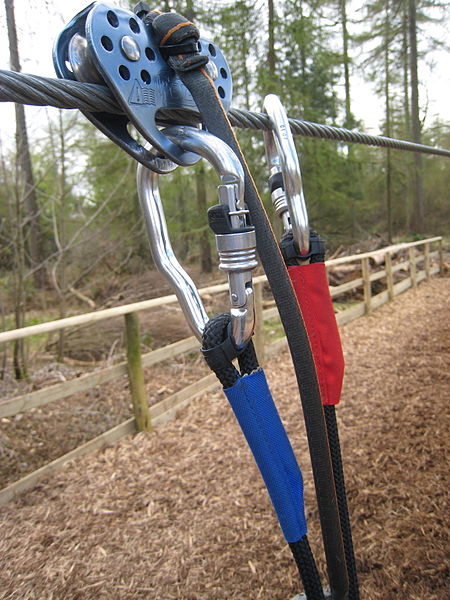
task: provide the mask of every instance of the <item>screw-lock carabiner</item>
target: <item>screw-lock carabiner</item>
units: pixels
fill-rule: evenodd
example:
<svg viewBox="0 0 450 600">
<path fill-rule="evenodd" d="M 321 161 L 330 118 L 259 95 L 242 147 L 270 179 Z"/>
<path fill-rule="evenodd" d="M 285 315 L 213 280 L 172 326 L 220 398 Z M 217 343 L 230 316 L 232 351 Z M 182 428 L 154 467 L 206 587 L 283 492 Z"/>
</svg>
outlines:
<svg viewBox="0 0 450 600">
<path fill-rule="evenodd" d="M 220 215 L 216 210 L 210 222 L 216 234 L 216 240 L 220 261 L 219 268 L 227 272 L 229 284 L 230 308 L 233 341 L 238 349 L 243 348 L 251 337 L 254 327 L 254 301 L 251 272 L 257 266 L 256 255 L 256 242 L 254 229 L 248 226 L 247 211 L 243 202 L 244 186 L 244 178 L 242 166 L 234 153 L 225 142 L 205 131 L 186 126 L 173 126 L 164 130 L 164 134 L 183 150 L 193 152 L 203 157 L 215 168 L 222 182 L 218 187 L 219 201 Z M 170 283 L 178 298 L 189 325 L 197 338 L 201 341 L 204 328 L 209 319 L 195 285 L 178 261 L 171 246 L 158 186 L 159 176 L 139 163 L 137 170 L 137 188 L 144 217 L 153 258 L 158 269 Z M 219 231 L 213 226 L 219 221 Z"/>
<path fill-rule="evenodd" d="M 278 96 L 270 94 L 265 97 L 263 105 L 272 125 L 272 130 L 264 132 L 267 159 L 270 170 L 270 176 L 272 201 L 277 215 L 282 219 L 285 231 L 292 230 L 293 237 L 300 254 L 307 254 L 309 250 L 309 227 L 307 209 L 303 192 L 300 166 L 287 114 Z"/>
</svg>

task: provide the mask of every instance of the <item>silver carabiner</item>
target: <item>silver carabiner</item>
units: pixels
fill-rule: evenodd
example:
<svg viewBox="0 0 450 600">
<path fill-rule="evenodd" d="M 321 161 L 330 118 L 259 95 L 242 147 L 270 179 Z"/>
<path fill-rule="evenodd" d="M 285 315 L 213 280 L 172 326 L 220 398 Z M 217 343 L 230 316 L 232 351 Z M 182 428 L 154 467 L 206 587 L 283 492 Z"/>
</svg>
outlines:
<svg viewBox="0 0 450 600">
<path fill-rule="evenodd" d="M 303 192 L 300 166 L 286 111 L 277 95 L 270 94 L 265 97 L 263 105 L 272 125 L 272 130 L 264 132 L 266 155 L 269 166 L 271 178 L 281 173 L 284 185 L 284 190 L 278 186 L 272 193 L 272 201 L 277 215 L 282 219 L 285 231 L 292 231 L 293 237 L 301 254 L 307 254 L 309 250 L 309 225 L 306 204 Z"/>
<path fill-rule="evenodd" d="M 245 227 L 247 211 L 244 202 L 244 173 L 240 162 L 234 153 L 225 142 L 205 131 L 186 126 L 173 126 L 164 130 L 165 135 L 184 150 L 193 152 L 205 158 L 216 170 L 221 180 L 218 190 L 220 204 L 225 205 L 233 227 L 233 232 L 221 235 L 216 234 L 216 242 L 220 260 L 219 268 L 227 273 L 229 285 L 230 309 L 233 341 L 239 350 L 243 348 L 252 335 L 254 327 L 254 301 L 251 271 L 257 266 L 256 255 L 256 240 L 254 231 L 238 231 Z M 195 284 L 179 263 L 173 251 L 169 237 L 158 185 L 159 175 L 140 164 L 137 168 L 137 186 L 153 259 L 158 269 L 168 280 L 175 292 L 190 327 L 196 336 L 201 342 L 204 328 L 209 319 Z M 173 163 L 173 170 L 178 166 Z"/>
</svg>

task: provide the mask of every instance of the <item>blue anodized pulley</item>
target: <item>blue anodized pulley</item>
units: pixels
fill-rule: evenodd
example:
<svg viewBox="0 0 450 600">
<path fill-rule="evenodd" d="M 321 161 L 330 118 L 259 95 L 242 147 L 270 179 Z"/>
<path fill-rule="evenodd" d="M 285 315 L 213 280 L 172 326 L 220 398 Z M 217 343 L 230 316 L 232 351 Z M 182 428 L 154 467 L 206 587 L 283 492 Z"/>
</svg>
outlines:
<svg viewBox="0 0 450 600">
<path fill-rule="evenodd" d="M 112 115 L 104 113 L 84 113 L 99 129 L 141 163 L 157 172 L 169 171 L 168 161 L 151 153 L 130 135 L 128 128 L 130 122 L 148 142 L 160 151 L 163 156 L 178 164 L 187 165 L 194 164 L 198 159 L 198 155 L 184 151 L 166 137 L 156 123 L 197 124 L 200 120 L 196 105 L 189 91 L 162 57 L 152 31 L 139 16 L 130 11 L 102 2 L 94 2 L 76 15 L 59 36 L 54 47 L 53 58 L 57 75 L 62 78 L 107 85 L 124 111 L 124 115 Z M 200 52 L 209 58 L 208 69 L 226 110 L 231 106 L 232 82 L 230 69 L 220 49 L 213 42 L 200 38 L 198 45 Z M 177 110 L 175 121 L 172 116 Z"/>
</svg>

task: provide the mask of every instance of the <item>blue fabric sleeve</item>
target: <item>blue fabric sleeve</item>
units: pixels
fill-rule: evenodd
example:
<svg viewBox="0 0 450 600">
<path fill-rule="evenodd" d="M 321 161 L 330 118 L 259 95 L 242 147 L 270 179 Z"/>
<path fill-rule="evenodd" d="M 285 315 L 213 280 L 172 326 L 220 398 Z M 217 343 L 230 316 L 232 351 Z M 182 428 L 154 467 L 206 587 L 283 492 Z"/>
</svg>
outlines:
<svg viewBox="0 0 450 600">
<path fill-rule="evenodd" d="M 302 476 L 290 443 L 268 388 L 264 372 L 261 369 L 250 375 L 240 378 L 233 387 L 224 390 L 255 459 L 268 491 L 285 538 L 289 542 L 296 542 L 305 535 L 307 531 L 304 507 Z"/>
</svg>

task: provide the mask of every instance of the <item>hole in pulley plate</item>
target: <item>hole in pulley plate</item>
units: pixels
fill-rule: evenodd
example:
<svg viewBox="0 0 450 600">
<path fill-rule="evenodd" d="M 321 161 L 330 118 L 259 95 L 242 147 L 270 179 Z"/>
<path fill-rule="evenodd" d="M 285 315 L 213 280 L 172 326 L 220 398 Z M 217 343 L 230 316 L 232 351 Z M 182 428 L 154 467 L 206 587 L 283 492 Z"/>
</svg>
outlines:
<svg viewBox="0 0 450 600">
<path fill-rule="evenodd" d="M 111 40 L 108 36 L 102 36 L 101 41 L 101 43 L 104 49 L 108 51 L 112 51 L 113 47 L 113 44 Z"/>
<path fill-rule="evenodd" d="M 147 70 L 142 70 L 141 73 L 141 78 L 144 83 L 149 84 L 150 84 L 151 80 L 151 77 Z"/>
<path fill-rule="evenodd" d="M 140 28 L 138 23 L 137 22 L 134 18 L 130 18 L 129 20 L 129 24 L 130 28 L 134 33 L 138 33 L 140 32 Z"/>
<path fill-rule="evenodd" d="M 107 19 L 111 26 L 117 28 L 119 24 L 119 20 L 116 14 L 111 9 L 107 14 Z"/>
<path fill-rule="evenodd" d="M 130 72 L 128 68 L 124 65 L 120 65 L 119 68 L 119 73 L 123 80 L 128 80 L 130 79 Z"/>
<path fill-rule="evenodd" d="M 156 58 L 155 53 L 151 48 L 147 47 L 145 49 L 145 53 L 148 60 L 150 61 L 154 61 Z"/>
</svg>

